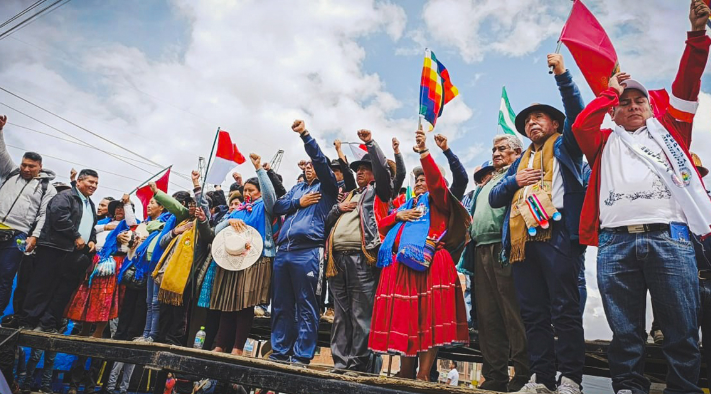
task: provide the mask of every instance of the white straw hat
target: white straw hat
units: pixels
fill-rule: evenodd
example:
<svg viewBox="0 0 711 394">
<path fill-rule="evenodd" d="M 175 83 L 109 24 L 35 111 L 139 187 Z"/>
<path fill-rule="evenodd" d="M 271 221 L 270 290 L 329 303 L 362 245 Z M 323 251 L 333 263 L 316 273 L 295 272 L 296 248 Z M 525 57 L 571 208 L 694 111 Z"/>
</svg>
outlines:
<svg viewBox="0 0 711 394">
<path fill-rule="evenodd" d="M 212 249 L 212 256 L 216 263 L 222 268 L 229 271 L 238 271 L 246 269 L 256 263 L 262 255 L 263 247 L 263 240 L 261 234 L 253 227 L 247 225 L 247 230 L 238 233 L 232 226 L 229 226 L 218 233 L 213 240 Z"/>
</svg>

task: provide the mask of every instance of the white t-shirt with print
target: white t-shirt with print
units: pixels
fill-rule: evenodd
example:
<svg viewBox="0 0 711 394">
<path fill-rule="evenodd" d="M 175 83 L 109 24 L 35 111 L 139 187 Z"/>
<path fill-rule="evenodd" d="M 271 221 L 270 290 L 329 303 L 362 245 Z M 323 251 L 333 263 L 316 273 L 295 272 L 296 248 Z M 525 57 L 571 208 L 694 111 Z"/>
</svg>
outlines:
<svg viewBox="0 0 711 394">
<path fill-rule="evenodd" d="M 681 222 L 686 223 L 686 218 L 680 206 L 673 198 L 665 183 L 645 163 L 638 155 L 628 148 L 622 140 L 613 133 L 609 137 L 602 154 L 600 184 L 600 227 L 605 228 L 611 228 L 632 225 L 659 223 Z M 635 143 L 645 146 L 656 155 L 663 155 L 663 149 L 651 136 L 646 126 L 630 134 Z"/>
</svg>

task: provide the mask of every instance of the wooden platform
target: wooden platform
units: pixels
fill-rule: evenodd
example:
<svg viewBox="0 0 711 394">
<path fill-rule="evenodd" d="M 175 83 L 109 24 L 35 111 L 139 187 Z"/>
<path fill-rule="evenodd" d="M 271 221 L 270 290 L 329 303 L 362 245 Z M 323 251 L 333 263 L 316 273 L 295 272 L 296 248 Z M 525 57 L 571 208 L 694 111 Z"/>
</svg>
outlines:
<svg viewBox="0 0 711 394">
<path fill-rule="evenodd" d="M 236 356 L 195 349 L 155 343 L 143 343 L 50 334 L 22 330 L 4 345 L 17 345 L 65 353 L 99 358 L 109 361 L 118 361 L 142 365 L 154 370 L 164 370 L 223 381 L 227 381 L 289 394 L 330 394 L 337 393 L 370 394 L 440 393 L 447 394 L 480 392 L 487 393 L 486 391 L 421 382 L 407 379 L 387 378 L 369 375 L 354 377 L 335 374 L 313 368 L 302 368 L 261 359 Z M 16 330 L 0 328 L 0 342 L 13 334 Z"/>
<path fill-rule="evenodd" d="M 607 359 L 607 351 L 609 347 L 609 341 L 601 340 L 586 341 L 586 357 L 584 371 L 585 375 L 604 377 L 610 377 L 609 366 Z M 659 345 L 651 343 L 646 346 L 645 374 L 652 383 L 664 383 L 667 371 L 666 361 Z M 472 336 L 469 346 L 460 346 L 440 349 L 438 353 L 439 358 L 465 362 L 483 362 L 477 337 Z M 270 337 L 270 318 L 255 318 L 250 337 L 256 339 L 269 341 Z M 318 347 L 330 347 L 330 336 L 331 324 L 322 320 L 319 325 Z M 703 364 L 701 372 L 702 382 L 707 387 L 709 386 L 705 379 L 705 364 Z"/>
</svg>

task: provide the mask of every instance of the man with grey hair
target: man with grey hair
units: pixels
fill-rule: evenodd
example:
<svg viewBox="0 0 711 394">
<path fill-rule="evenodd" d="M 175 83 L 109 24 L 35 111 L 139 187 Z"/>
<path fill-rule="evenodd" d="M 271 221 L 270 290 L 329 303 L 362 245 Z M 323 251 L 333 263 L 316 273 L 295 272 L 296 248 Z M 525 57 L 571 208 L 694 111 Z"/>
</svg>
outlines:
<svg viewBox="0 0 711 394">
<path fill-rule="evenodd" d="M 475 173 L 475 178 L 491 173 L 491 178 L 477 189 L 472 199 L 470 210 L 473 219 L 469 229 L 471 241 L 467 246 L 465 268 L 472 273 L 471 282 L 473 286 L 481 350 L 484 360 L 483 373 L 485 380 L 480 389 L 504 392 L 511 391 L 518 391 L 530 378 L 525 331 L 515 291 L 510 265 L 504 264 L 500 259 L 502 247 L 502 230 L 506 208 L 492 208 L 489 204 L 489 195 L 493 187 L 501 181 L 509 167 L 520 155 L 522 151 L 521 141 L 515 136 L 503 134 L 494 137 L 492 152 L 492 160 L 483 164 L 480 170 Z M 508 372 L 509 354 L 517 374 L 509 383 Z"/>
</svg>

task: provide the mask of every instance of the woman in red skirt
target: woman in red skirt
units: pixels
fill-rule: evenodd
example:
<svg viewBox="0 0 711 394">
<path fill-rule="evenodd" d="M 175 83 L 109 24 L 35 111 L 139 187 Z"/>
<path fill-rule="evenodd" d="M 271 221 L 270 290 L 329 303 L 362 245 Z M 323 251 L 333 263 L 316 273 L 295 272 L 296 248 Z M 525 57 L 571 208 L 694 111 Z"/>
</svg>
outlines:
<svg viewBox="0 0 711 394">
<path fill-rule="evenodd" d="M 415 196 L 391 215 L 382 219 L 379 224 L 381 234 L 386 234 L 378 255 L 378 266 L 383 268 L 376 294 L 368 346 L 375 352 L 401 354 L 401 377 L 413 378 L 415 357 L 419 357 L 419 372 L 416 379 L 427 381 L 430 369 L 436 357 L 438 346 L 469 342 L 465 304 L 461 286 L 453 259 L 453 255 L 458 259 L 461 252 L 470 218 L 466 210 L 449 192 L 442 174 L 426 147 L 426 134 L 420 129 L 416 134 L 417 150 L 421 155 L 421 167 L 414 170 L 416 181 L 414 189 Z"/>
</svg>

